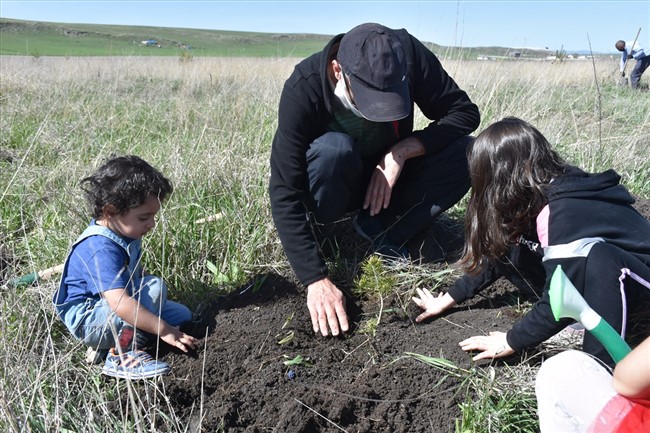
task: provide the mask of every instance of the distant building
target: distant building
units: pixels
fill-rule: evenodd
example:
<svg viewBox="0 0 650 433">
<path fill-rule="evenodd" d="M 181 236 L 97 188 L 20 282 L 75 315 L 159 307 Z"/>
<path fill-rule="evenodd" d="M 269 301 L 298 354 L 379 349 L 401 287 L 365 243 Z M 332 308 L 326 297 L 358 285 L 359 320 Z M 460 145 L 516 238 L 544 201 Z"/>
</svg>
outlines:
<svg viewBox="0 0 650 433">
<path fill-rule="evenodd" d="M 521 56 L 521 52 L 517 51 L 516 51 L 509 53 L 509 56 L 515 58 L 520 58 Z"/>
<path fill-rule="evenodd" d="M 150 39 L 151 40 L 147 40 L 141 41 L 141 44 L 147 46 L 157 46 L 159 45 L 157 41 L 156 40 Z"/>
</svg>

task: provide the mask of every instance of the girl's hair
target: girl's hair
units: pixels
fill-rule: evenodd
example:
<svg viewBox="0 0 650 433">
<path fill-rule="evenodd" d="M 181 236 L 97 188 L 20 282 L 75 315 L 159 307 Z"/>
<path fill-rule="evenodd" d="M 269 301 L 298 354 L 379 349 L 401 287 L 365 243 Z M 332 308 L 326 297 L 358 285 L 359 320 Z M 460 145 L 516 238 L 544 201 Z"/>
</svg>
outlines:
<svg viewBox="0 0 650 433">
<path fill-rule="evenodd" d="M 534 220 L 546 203 L 545 189 L 552 180 L 564 173 L 567 165 L 538 130 L 526 122 L 517 118 L 508 117 L 491 125 L 479 134 L 472 146 L 468 150 L 468 158 L 472 189 L 465 220 L 466 243 L 460 263 L 468 273 L 476 273 L 481 269 L 484 260 L 500 259 L 520 236 L 530 234 L 534 227 Z"/>
<path fill-rule="evenodd" d="M 140 206 L 151 196 L 156 197 L 162 202 L 173 190 L 170 181 L 144 160 L 134 155 L 116 157 L 112 156 L 101 165 L 94 174 L 81 180 L 81 187 L 91 208 L 92 218 L 101 218 L 107 210 L 112 214 L 122 214 L 133 208 Z"/>
</svg>

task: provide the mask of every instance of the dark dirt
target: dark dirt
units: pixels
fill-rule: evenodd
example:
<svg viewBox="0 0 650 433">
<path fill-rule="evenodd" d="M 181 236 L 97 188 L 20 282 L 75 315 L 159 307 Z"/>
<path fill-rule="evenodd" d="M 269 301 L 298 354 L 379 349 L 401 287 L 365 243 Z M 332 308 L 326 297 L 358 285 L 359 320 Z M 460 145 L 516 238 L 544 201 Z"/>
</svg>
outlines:
<svg viewBox="0 0 650 433">
<path fill-rule="evenodd" d="M 345 337 L 325 338 L 313 334 L 306 303 L 306 292 L 289 276 L 269 274 L 261 288 L 223 298 L 202 313 L 204 319 L 192 332 L 201 339 L 202 347 L 194 357 L 169 353 L 165 358 L 173 367 L 173 372 L 163 380 L 172 405 L 191 431 L 203 431 L 250 432 L 451 432 L 460 413 L 458 403 L 464 400 L 465 394 L 456 395 L 459 382 L 438 369 L 407 356 L 407 352 L 444 358 L 463 368 L 472 367 L 471 357 L 459 348 L 458 343 L 465 338 L 495 330 L 506 331 L 519 316 L 517 292 L 508 282 L 501 280 L 478 296 L 438 318 L 422 324 L 414 324 L 418 310 L 408 296 L 393 296 L 384 300 L 383 314 L 375 335 L 371 337 L 360 331 L 359 324 L 368 317 L 376 317 L 381 305 L 375 300 L 348 298 L 348 310 L 353 327 Z M 454 260 L 462 244 L 461 225 L 443 216 L 441 221 L 420 239 L 413 240 L 409 246 L 413 256 L 418 255 L 435 267 Z M 519 354 L 493 363 L 498 368 L 506 364 L 519 364 L 526 355 Z M 284 362 L 299 355 L 309 361 L 309 365 L 286 366 Z M 650 200 L 639 200 L 635 206 L 650 219 Z M 279 345 L 280 340 L 293 334 L 291 341 Z M 356 236 L 344 228 L 351 238 Z"/>
</svg>

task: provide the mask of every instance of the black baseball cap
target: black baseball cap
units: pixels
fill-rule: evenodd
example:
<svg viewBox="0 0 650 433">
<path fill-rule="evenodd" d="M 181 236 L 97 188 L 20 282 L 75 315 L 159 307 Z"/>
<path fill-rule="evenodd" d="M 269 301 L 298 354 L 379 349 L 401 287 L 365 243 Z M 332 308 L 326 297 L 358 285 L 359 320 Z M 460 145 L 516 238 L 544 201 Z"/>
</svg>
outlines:
<svg viewBox="0 0 650 433">
<path fill-rule="evenodd" d="M 411 101 L 407 76 L 407 70 L 405 53 L 399 38 L 391 29 L 376 23 L 365 23 L 354 28 L 344 35 L 340 42 L 337 59 L 344 73 L 349 79 L 354 102 L 358 110 L 369 120 L 377 122 L 384 122 L 397 120 L 407 117 L 411 111 Z"/>
</svg>

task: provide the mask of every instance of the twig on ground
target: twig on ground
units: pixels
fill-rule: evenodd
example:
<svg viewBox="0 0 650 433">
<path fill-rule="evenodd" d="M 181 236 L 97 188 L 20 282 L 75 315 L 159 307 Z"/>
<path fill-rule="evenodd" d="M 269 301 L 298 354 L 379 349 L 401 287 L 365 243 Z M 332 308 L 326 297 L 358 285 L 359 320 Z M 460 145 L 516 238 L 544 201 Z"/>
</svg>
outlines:
<svg viewBox="0 0 650 433">
<path fill-rule="evenodd" d="M 204 398 L 205 392 L 204 394 L 205 374 L 206 360 L 208 333 L 208 328 L 206 327 L 204 339 L 204 348 L 202 364 L 201 383 L 201 394 L 200 398 L 199 419 L 199 425 L 197 431 L 201 431 L 200 427 L 202 423 L 203 419 Z"/>
<path fill-rule="evenodd" d="M 203 224 L 219 220 L 223 217 L 223 213 L 218 213 L 207 217 L 195 220 L 194 224 Z"/>
<path fill-rule="evenodd" d="M 335 427 L 339 429 L 339 430 L 347 433 L 347 431 L 331 420 L 319 413 L 315 410 L 308 406 L 306 404 L 295 398 L 294 399 L 294 400 L 306 408 L 326 421 Z"/>
</svg>

